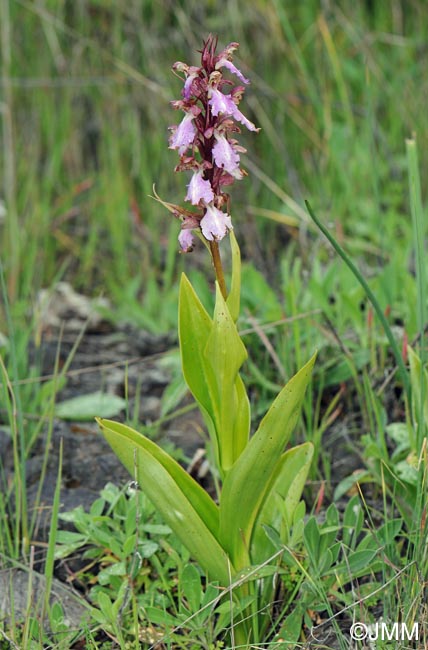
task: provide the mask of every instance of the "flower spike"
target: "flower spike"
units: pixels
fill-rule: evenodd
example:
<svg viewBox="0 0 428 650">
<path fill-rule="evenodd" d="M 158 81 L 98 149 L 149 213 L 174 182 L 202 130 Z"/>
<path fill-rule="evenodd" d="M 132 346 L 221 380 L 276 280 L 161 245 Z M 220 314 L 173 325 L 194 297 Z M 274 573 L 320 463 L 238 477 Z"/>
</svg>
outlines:
<svg viewBox="0 0 428 650">
<path fill-rule="evenodd" d="M 229 44 L 217 55 L 217 37 L 209 34 L 201 51 L 201 66 L 192 66 L 179 61 L 174 64 L 172 71 L 183 80 L 182 99 L 172 102 L 173 108 L 184 111 L 184 117 L 178 125 L 170 127 L 169 148 L 177 150 L 181 159 L 175 171 L 193 171 L 189 182 L 185 199 L 198 209 L 194 213 L 174 205 L 173 209 L 169 208 L 181 222 L 181 231 L 179 235 L 179 244 L 183 252 L 189 252 L 194 248 L 193 230 L 209 245 L 219 283 L 224 297 L 226 292 L 218 246 L 218 242 L 222 240 L 233 227 L 229 209 L 229 196 L 223 190 L 248 174 L 240 168 L 240 154 L 246 151 L 234 137 L 241 132 L 239 124 L 254 132 L 260 131 L 238 108 L 243 97 L 245 88 L 250 82 L 233 63 L 233 54 L 239 45 L 235 41 Z M 239 80 L 237 84 L 223 75 L 229 73 Z"/>
</svg>

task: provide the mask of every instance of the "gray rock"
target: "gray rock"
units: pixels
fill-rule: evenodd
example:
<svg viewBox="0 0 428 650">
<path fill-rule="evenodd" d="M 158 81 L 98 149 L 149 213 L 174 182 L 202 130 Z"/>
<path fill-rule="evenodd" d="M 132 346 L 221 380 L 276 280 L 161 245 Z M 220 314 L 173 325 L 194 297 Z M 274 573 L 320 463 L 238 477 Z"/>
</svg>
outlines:
<svg viewBox="0 0 428 650">
<path fill-rule="evenodd" d="M 36 617 L 36 611 L 42 615 L 46 588 L 46 577 L 32 570 L 31 577 L 29 571 L 13 568 L 0 569 L 0 618 L 8 620 L 13 611 L 14 621 L 22 621 L 26 619 L 28 611 L 28 603 L 31 602 L 31 615 Z M 89 612 L 82 600 L 70 587 L 54 578 L 52 584 L 49 602 L 51 606 L 57 601 L 61 604 L 64 614 L 63 623 L 72 630 L 79 630 L 85 620 L 89 620 Z M 46 614 L 43 620 L 46 632 L 49 628 L 49 623 Z M 31 586 L 31 594 L 28 593 L 29 586 Z"/>
</svg>

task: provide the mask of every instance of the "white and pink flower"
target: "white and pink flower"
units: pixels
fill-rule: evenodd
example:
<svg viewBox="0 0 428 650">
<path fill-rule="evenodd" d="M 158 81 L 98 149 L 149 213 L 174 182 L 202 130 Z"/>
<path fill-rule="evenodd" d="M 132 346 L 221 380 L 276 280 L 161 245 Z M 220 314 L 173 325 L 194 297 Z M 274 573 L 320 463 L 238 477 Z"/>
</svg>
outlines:
<svg viewBox="0 0 428 650">
<path fill-rule="evenodd" d="M 207 204 L 214 200 L 214 194 L 210 182 L 207 180 L 203 179 L 203 171 L 202 169 L 195 172 L 187 186 L 188 190 L 185 199 L 186 201 L 190 201 L 193 205 L 198 205 L 202 199 Z"/>
<path fill-rule="evenodd" d="M 242 179 L 243 174 L 239 167 L 240 159 L 239 154 L 227 138 L 223 135 L 215 133 L 216 144 L 213 147 L 212 152 L 215 163 L 219 168 L 222 168 L 232 176 L 238 180 Z"/>
<path fill-rule="evenodd" d="M 184 154 L 189 147 L 193 144 L 197 131 L 193 121 L 196 118 L 192 112 L 188 112 L 178 126 L 171 127 L 172 133 L 169 139 L 169 149 L 177 149 L 180 155 Z"/>
<path fill-rule="evenodd" d="M 230 215 L 221 211 L 213 205 L 211 204 L 207 206 L 206 212 L 200 223 L 202 233 L 207 240 L 212 241 L 218 241 L 224 238 L 228 231 L 233 228 Z"/>
</svg>

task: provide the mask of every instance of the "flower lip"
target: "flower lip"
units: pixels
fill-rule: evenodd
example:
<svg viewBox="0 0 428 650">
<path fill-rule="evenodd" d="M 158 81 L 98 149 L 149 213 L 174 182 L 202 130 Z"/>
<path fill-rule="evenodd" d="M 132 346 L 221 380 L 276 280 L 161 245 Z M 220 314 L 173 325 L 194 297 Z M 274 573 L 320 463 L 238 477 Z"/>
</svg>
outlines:
<svg viewBox="0 0 428 650">
<path fill-rule="evenodd" d="M 183 252 L 187 253 L 192 251 L 194 247 L 194 237 L 190 229 L 182 229 L 179 234 L 178 238 L 182 251 Z"/>
<path fill-rule="evenodd" d="M 221 113 L 228 115 L 233 115 L 236 108 L 236 106 L 232 99 L 229 95 L 225 95 L 220 91 L 212 86 L 210 93 L 209 103 L 211 107 L 212 113 L 214 116 L 218 116 Z"/>
<path fill-rule="evenodd" d="M 240 158 L 239 154 L 236 150 L 231 142 L 223 135 L 215 133 L 215 137 L 217 141 L 212 150 L 213 157 L 215 162 L 218 167 L 222 168 L 235 178 L 239 180 L 242 178 L 242 173 L 239 168 Z"/>
<path fill-rule="evenodd" d="M 237 104 L 236 104 L 232 95 L 224 95 L 222 92 L 215 88 L 210 88 L 210 96 L 209 103 L 211 107 L 212 115 L 217 116 L 220 114 L 224 114 L 232 116 L 237 121 L 244 125 L 248 130 L 257 132 L 260 130 L 247 118 L 243 114 L 238 108 Z"/>
<path fill-rule="evenodd" d="M 207 206 L 206 212 L 200 223 L 202 233 L 207 240 L 212 241 L 218 241 L 224 238 L 227 232 L 233 228 L 230 215 L 221 211 L 213 205 L 211 204 Z"/>
<path fill-rule="evenodd" d="M 248 84 L 250 83 L 250 80 L 245 77 L 241 72 L 230 60 L 226 58 L 221 58 L 216 64 L 216 70 L 220 69 L 220 68 L 224 67 L 229 70 L 232 74 L 236 75 L 243 83 Z"/>
<path fill-rule="evenodd" d="M 247 129 L 251 131 L 258 132 L 260 131 L 260 128 L 258 128 L 247 118 L 243 114 L 238 108 L 235 104 L 235 110 L 233 114 L 233 117 L 239 122 L 244 125 Z"/>
<path fill-rule="evenodd" d="M 197 131 L 193 121 L 195 117 L 192 112 L 187 112 L 179 126 L 171 126 L 172 134 L 169 139 L 169 149 L 178 149 L 180 154 L 184 154 L 188 148 L 192 145 L 196 137 Z"/>
<path fill-rule="evenodd" d="M 182 92 L 183 97 L 187 100 L 189 100 L 191 96 L 192 92 L 192 85 L 195 79 L 197 79 L 201 70 L 201 69 L 197 67 L 192 66 L 188 68 L 186 73 L 187 75 Z"/>
<path fill-rule="evenodd" d="M 188 185 L 188 190 L 185 199 L 186 201 L 190 201 L 193 205 L 198 205 L 202 200 L 207 204 L 214 200 L 214 194 L 209 180 L 203 179 L 203 168 L 194 173 Z"/>
</svg>

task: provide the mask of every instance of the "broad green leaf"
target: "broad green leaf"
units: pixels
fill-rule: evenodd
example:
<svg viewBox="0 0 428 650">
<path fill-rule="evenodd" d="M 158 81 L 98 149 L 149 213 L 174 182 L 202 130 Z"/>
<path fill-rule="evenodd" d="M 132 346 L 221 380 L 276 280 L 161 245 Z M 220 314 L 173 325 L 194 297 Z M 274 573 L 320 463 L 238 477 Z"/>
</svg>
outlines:
<svg viewBox="0 0 428 650">
<path fill-rule="evenodd" d="M 244 448 L 248 440 L 250 421 L 250 411 L 248 398 L 243 384 L 238 372 L 247 355 L 245 348 L 239 335 L 234 321 L 218 287 L 213 321 L 208 315 L 187 278 L 183 274 L 180 289 L 179 328 L 183 373 L 187 383 L 198 404 L 203 415 L 214 447 L 216 461 L 222 476 L 228 471 Z"/>
<path fill-rule="evenodd" d="M 88 537 L 80 533 L 76 533 L 69 531 L 58 530 L 55 549 L 55 560 L 62 559 L 71 555 L 77 550 L 87 543 Z"/>
<path fill-rule="evenodd" d="M 248 441 L 251 423 L 251 417 L 250 404 L 244 383 L 239 373 L 236 378 L 234 387 L 235 393 L 235 401 L 234 424 L 233 434 L 234 444 L 234 453 L 235 459 L 238 458 L 241 452 L 246 447 Z"/>
<path fill-rule="evenodd" d="M 262 421 L 258 429 L 226 477 L 223 487 L 220 506 L 220 541 L 227 550 L 235 566 L 238 570 L 249 564 L 248 552 L 254 524 L 261 507 L 263 505 L 273 472 L 282 453 L 298 420 L 305 391 L 310 379 L 316 355 L 290 380 L 277 397 Z"/>
<path fill-rule="evenodd" d="M 353 489 L 359 483 L 365 483 L 373 481 L 373 477 L 371 473 L 367 470 L 356 470 L 355 472 L 341 481 L 340 482 L 335 489 L 334 493 L 333 498 L 335 502 L 340 500 L 346 493 Z"/>
<path fill-rule="evenodd" d="M 180 582 L 182 591 L 192 613 L 194 613 L 199 609 L 202 596 L 201 577 L 196 567 L 192 564 L 186 564 L 181 574 L 181 578 Z"/>
<path fill-rule="evenodd" d="M 102 612 L 107 619 L 107 620 L 111 622 L 113 620 L 112 603 L 110 599 L 106 593 L 100 591 L 97 595 L 98 604 Z"/>
<path fill-rule="evenodd" d="M 183 470 L 181 466 L 152 441 L 123 424 L 97 419 L 104 436 L 118 457 L 132 475 L 136 475 L 139 484 L 173 531 L 211 578 L 226 586 L 229 581 L 226 556 L 217 539 L 218 523 L 218 508 L 205 491 Z"/>
<path fill-rule="evenodd" d="M 97 580 L 100 585 L 107 585 L 110 581 L 111 576 L 123 576 L 127 575 L 127 571 L 126 566 L 124 561 L 120 561 L 110 565 L 104 569 L 99 572 L 97 576 Z"/>
<path fill-rule="evenodd" d="M 220 465 L 220 455 L 214 419 L 213 405 L 206 378 L 212 374 L 211 366 L 207 363 L 205 353 L 206 344 L 212 328 L 212 321 L 199 299 L 187 277 L 184 273 L 181 279 L 179 297 L 179 332 L 180 350 L 183 374 L 188 387 L 198 404 L 208 429 L 209 434 L 213 444 L 216 461 L 218 466 Z"/>
<path fill-rule="evenodd" d="M 223 475 L 230 469 L 248 442 L 249 428 L 244 432 L 242 425 L 235 430 L 235 418 L 238 413 L 248 411 L 249 403 L 243 386 L 237 376 L 240 368 L 247 357 L 247 353 L 221 292 L 217 283 L 216 290 L 216 302 L 212 327 L 205 347 L 206 368 L 210 367 L 211 372 L 206 372 L 206 377 L 213 407 L 213 413 L 219 448 L 220 468 Z"/>
<path fill-rule="evenodd" d="M 319 554 L 318 558 L 318 562 L 315 568 L 317 573 L 321 576 L 327 573 L 332 566 L 334 561 L 333 554 L 329 547 L 321 552 Z"/>
<path fill-rule="evenodd" d="M 170 614 L 166 612 L 159 607 L 145 606 L 144 611 L 145 615 L 150 623 L 158 625 L 163 625 L 168 627 L 173 628 L 177 626 L 178 622 L 176 618 Z"/>
<path fill-rule="evenodd" d="M 127 538 L 123 544 L 123 548 L 121 556 L 122 558 L 126 558 L 132 554 L 134 554 L 136 545 L 137 536 L 136 534 L 132 534 Z"/>
<path fill-rule="evenodd" d="M 84 421 L 91 420 L 101 413 L 103 417 L 113 417 L 119 414 L 126 406 L 126 400 L 116 395 L 101 392 L 101 390 L 93 393 L 79 396 L 66 400 L 57 404 L 55 408 L 55 415 L 60 418 L 67 420 Z"/>
<path fill-rule="evenodd" d="M 308 553 L 309 558 L 314 566 L 317 566 L 319 561 L 320 548 L 320 533 L 318 524 L 314 516 L 310 516 L 308 520 L 304 529 L 304 536 L 305 547 Z"/>
<path fill-rule="evenodd" d="M 218 508 L 205 490 L 170 456 L 155 443 L 142 434 L 123 424 L 108 420 L 96 419 L 104 435 L 109 434 L 108 441 L 110 445 L 114 444 L 113 449 L 133 477 L 135 465 L 133 453 L 135 448 L 143 448 L 159 462 L 170 475 L 181 491 L 185 494 L 206 525 L 215 537 L 218 533 L 219 517 Z M 169 528 L 146 524 L 143 529 L 150 533 L 165 534 Z M 118 442 L 124 446 L 117 453 Z M 113 439 L 117 436 L 117 442 Z"/>
<path fill-rule="evenodd" d="M 240 250 L 233 229 L 229 234 L 232 256 L 232 274 L 231 287 L 226 302 L 233 321 L 236 323 L 239 317 L 240 305 L 241 279 L 241 263 Z"/>
<path fill-rule="evenodd" d="M 278 634 L 274 638 L 273 642 L 268 646 L 268 650 L 279 650 L 279 648 L 283 648 L 284 650 L 299 647 L 298 641 L 302 631 L 303 619 L 303 613 L 299 607 L 296 607 L 286 618 Z"/>
<path fill-rule="evenodd" d="M 281 520 L 287 531 L 291 527 L 295 510 L 300 500 L 312 459 L 313 455 L 313 444 L 308 442 L 284 452 L 275 468 L 254 528 L 251 544 L 251 560 L 255 563 L 263 563 L 275 549 L 268 540 L 263 526 L 272 526 L 278 530 L 281 526 Z M 280 496 L 283 503 L 281 509 L 277 508 L 275 496 Z"/>
<path fill-rule="evenodd" d="M 167 526 L 163 524 L 153 524 L 147 523 L 149 524 L 142 524 L 141 529 L 145 532 L 149 533 L 151 535 L 159 535 L 163 536 L 171 534 L 171 529 Z"/>
<path fill-rule="evenodd" d="M 351 498 L 347 505 L 343 516 L 342 533 L 342 541 L 345 546 L 354 548 L 361 531 L 363 525 L 364 517 L 363 510 L 361 505 L 359 496 L 356 495 Z"/>
<path fill-rule="evenodd" d="M 195 398 L 204 409 L 212 417 L 210 397 L 206 380 L 206 374 L 205 369 L 206 365 L 204 353 L 207 341 L 212 328 L 212 321 L 199 299 L 187 277 L 183 274 L 181 279 L 179 297 L 179 338 L 183 372 L 186 382 Z"/>
<path fill-rule="evenodd" d="M 156 553 L 159 549 L 159 544 L 151 540 L 145 540 L 140 543 L 138 547 L 138 551 L 142 558 L 149 558 Z"/>
<path fill-rule="evenodd" d="M 357 573 L 362 570 L 369 571 L 371 563 L 379 552 L 377 548 L 370 550 L 357 550 L 346 556 L 346 561 L 338 565 L 333 570 L 339 574 L 342 572 L 350 579 Z"/>
</svg>

